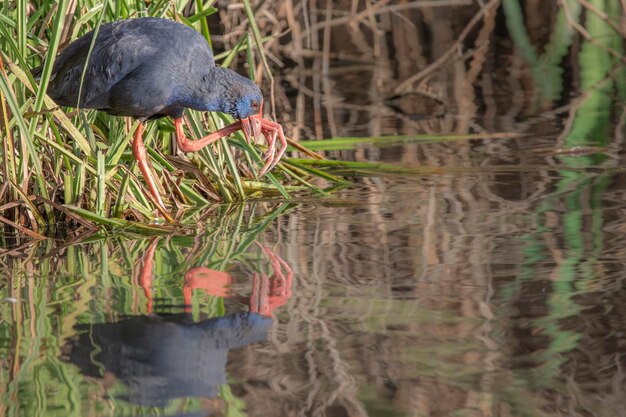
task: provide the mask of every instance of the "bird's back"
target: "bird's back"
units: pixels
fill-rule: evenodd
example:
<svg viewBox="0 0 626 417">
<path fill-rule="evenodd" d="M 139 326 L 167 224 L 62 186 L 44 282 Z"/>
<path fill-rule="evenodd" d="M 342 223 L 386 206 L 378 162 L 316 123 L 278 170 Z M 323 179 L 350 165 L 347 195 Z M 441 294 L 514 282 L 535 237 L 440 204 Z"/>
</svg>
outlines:
<svg viewBox="0 0 626 417">
<path fill-rule="evenodd" d="M 113 22 L 101 26 L 89 60 L 82 85 L 80 101 L 78 100 L 82 74 L 86 64 L 94 32 L 90 32 L 66 47 L 56 59 L 47 93 L 60 105 L 103 110 L 115 114 L 145 118 L 154 116 L 166 106 L 171 97 L 186 94 L 184 90 L 211 67 L 215 66 L 209 44 L 197 31 L 171 20 L 156 18 L 139 18 Z"/>
</svg>

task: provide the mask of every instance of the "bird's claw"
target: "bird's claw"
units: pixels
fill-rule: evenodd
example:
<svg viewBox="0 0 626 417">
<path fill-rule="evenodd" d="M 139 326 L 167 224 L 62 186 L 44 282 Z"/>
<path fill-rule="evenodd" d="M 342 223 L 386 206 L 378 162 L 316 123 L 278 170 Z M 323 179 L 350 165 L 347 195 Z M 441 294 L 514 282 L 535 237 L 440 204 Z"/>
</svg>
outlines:
<svg viewBox="0 0 626 417">
<path fill-rule="evenodd" d="M 247 118 L 241 120 L 242 127 L 242 131 L 246 140 L 250 144 L 251 142 L 251 136 L 252 138 L 252 143 L 257 144 L 262 133 L 262 120 L 260 116 L 256 115 L 257 116 L 251 116 Z"/>
<path fill-rule="evenodd" d="M 261 124 L 262 128 L 261 130 L 267 141 L 268 148 L 262 159 L 266 161 L 258 176 L 262 176 L 273 169 L 280 161 L 286 150 L 287 146 L 287 142 L 281 125 L 266 119 L 261 119 Z M 276 142 L 277 137 L 280 142 L 280 147 L 277 151 Z"/>
<path fill-rule="evenodd" d="M 258 175 L 263 176 L 277 165 L 280 161 L 287 147 L 287 142 L 281 125 L 263 118 L 262 103 L 258 114 L 250 116 L 241 120 L 241 128 L 247 142 L 251 144 L 251 136 L 253 139 L 253 143 L 257 144 L 261 134 L 266 138 L 268 149 L 262 156 L 262 161 L 266 161 Z M 277 152 L 276 146 L 277 138 L 280 140 L 280 147 Z"/>
</svg>

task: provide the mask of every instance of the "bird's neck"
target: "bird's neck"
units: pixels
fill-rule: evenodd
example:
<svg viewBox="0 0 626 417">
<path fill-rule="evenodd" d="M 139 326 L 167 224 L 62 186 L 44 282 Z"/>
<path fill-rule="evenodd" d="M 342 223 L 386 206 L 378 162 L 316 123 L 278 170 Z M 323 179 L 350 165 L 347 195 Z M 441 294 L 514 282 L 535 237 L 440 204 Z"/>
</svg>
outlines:
<svg viewBox="0 0 626 417">
<path fill-rule="evenodd" d="M 222 67 L 215 66 L 210 68 L 206 73 L 201 76 L 202 81 L 200 85 L 195 86 L 190 93 L 189 102 L 186 106 L 200 111 L 213 111 L 229 113 L 232 100 L 229 100 L 231 96 L 231 90 L 225 76 L 224 76 L 226 69 Z"/>
</svg>

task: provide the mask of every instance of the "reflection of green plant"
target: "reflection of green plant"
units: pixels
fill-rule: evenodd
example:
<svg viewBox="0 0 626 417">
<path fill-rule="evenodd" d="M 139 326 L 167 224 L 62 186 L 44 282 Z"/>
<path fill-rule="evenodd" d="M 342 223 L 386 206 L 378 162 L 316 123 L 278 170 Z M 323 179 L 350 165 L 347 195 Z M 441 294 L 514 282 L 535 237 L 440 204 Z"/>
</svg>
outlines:
<svg viewBox="0 0 626 417">
<path fill-rule="evenodd" d="M 224 415 L 227 417 L 243 417 L 247 416 L 246 411 L 245 413 L 246 406 L 245 402 L 235 396 L 232 392 L 231 387 L 227 384 L 220 387 L 220 396 L 225 402 L 226 407 Z"/>
<path fill-rule="evenodd" d="M 181 399 L 173 401 L 163 410 L 135 406 L 115 398 L 124 394 L 125 388 L 120 383 L 108 388 L 109 399 L 104 399 L 103 381 L 86 378 L 80 374 L 77 368 L 59 359 L 62 355 L 61 349 L 75 333 L 75 325 L 115 320 L 119 316 L 145 313 L 146 300 L 135 278 L 143 256 L 152 240 L 94 235 L 78 244 L 62 250 L 63 256 L 34 256 L 58 250 L 50 246 L 51 241 L 41 242 L 42 251 L 34 244 L 30 258 L 13 260 L 11 286 L 0 286 L 0 299 L 11 296 L 18 301 L 14 304 L 3 301 L 0 305 L 0 385 L 0 413 L 8 417 L 29 416 L 83 416 L 152 415 L 156 412 L 170 413 L 200 409 L 200 399 Z M 254 264 L 260 258 L 249 250 L 276 218 L 285 212 L 291 205 L 282 204 L 263 212 L 253 204 L 218 209 L 209 223 L 205 223 L 206 233 L 193 236 L 161 237 L 154 258 L 153 296 L 165 300 L 167 305 L 181 305 L 183 301 L 182 289 L 184 273 L 192 266 L 205 266 L 221 271 L 236 263 Z M 224 315 L 223 299 L 196 291 L 192 298 L 192 311 L 196 318 Z M 221 391 L 232 415 L 241 416 L 246 406 L 234 397 L 226 385 Z"/>
<path fill-rule="evenodd" d="M 524 58 L 531 66 L 531 73 L 536 84 L 536 99 L 540 101 L 554 101 L 559 99 L 563 90 L 563 81 L 562 77 L 563 71 L 560 65 L 573 41 L 575 32 L 567 17 L 565 9 L 562 7 L 557 15 L 556 21 L 551 33 L 550 41 L 542 54 L 538 53 L 529 38 L 524 23 L 524 17 L 519 0 L 503 0 L 502 4 L 506 19 L 507 26 L 512 39 Z M 581 6 L 579 0 L 564 0 L 572 20 L 577 21 L 581 11 Z"/>
<path fill-rule="evenodd" d="M 585 28 L 592 37 L 593 41 L 584 40 L 578 58 L 580 69 L 582 101 L 577 107 L 571 130 L 565 140 L 565 146 L 590 145 L 603 146 L 610 142 L 609 131 L 612 104 L 612 95 L 615 88 L 620 96 L 624 96 L 624 77 L 626 73 L 621 67 L 620 60 L 612 55 L 609 50 L 623 54 L 622 37 L 611 28 L 599 17 L 593 13 L 587 13 L 585 21 Z M 610 16 L 618 14 L 620 6 L 609 1 L 591 0 L 591 4 Z M 601 162 L 596 158 L 589 160 L 585 158 L 564 158 L 568 165 L 577 166 L 586 166 L 590 164 Z M 617 68 L 617 73 L 612 76 L 611 71 Z"/>
<path fill-rule="evenodd" d="M 562 172 L 563 179 L 558 183 L 558 191 L 564 195 L 565 211 L 563 217 L 565 252 L 566 256 L 559 268 L 559 274 L 553 285 L 553 291 L 548 301 L 550 314 L 535 324 L 553 339 L 545 353 L 551 370 L 543 369 L 542 374 L 545 383 L 560 373 L 559 364 L 565 360 L 560 354 L 574 349 L 582 335 L 561 329 L 559 320 L 578 315 L 581 310 L 573 298 L 584 284 L 594 279 L 594 265 L 603 248 L 602 238 L 592 238 L 592 257 L 585 257 L 585 236 L 591 233 L 595 236 L 601 236 L 603 222 L 599 197 L 608 185 L 608 179 L 605 175 L 594 179 L 584 172 Z M 594 41 L 584 40 L 578 57 L 580 70 L 582 100 L 576 109 L 571 129 L 565 140 L 565 146 L 593 145 L 602 147 L 610 142 L 609 132 L 613 90 L 617 86 L 610 74 L 619 60 L 610 53 L 609 48 L 622 54 L 621 37 L 594 13 L 586 13 L 585 28 Z M 581 167 L 596 166 L 607 159 L 605 154 L 575 158 L 561 157 L 566 166 Z M 619 13 L 619 4 L 597 0 L 590 0 L 593 6 L 610 16 Z M 592 209 L 591 231 L 583 220 L 583 210 L 586 205 Z"/>
<path fill-rule="evenodd" d="M 547 259 L 547 248 L 540 237 L 548 233 L 555 233 L 554 226 L 548 226 L 545 217 L 548 213 L 555 213 L 563 206 L 559 227 L 563 228 L 564 259 L 560 260 L 553 278 L 552 289 L 546 299 L 548 314 L 531 322 L 534 330 L 549 337 L 548 347 L 531 358 L 532 362 L 538 364 L 527 377 L 540 387 L 552 386 L 561 373 L 562 365 L 568 360 L 564 353 L 575 350 L 582 335 L 563 328 L 563 319 L 577 316 L 582 309 L 574 300 L 594 279 L 595 264 L 603 249 L 602 234 L 603 221 L 601 207 L 601 196 L 610 181 L 606 175 L 593 177 L 580 169 L 599 165 L 609 159 L 603 153 L 580 157 L 562 156 L 563 167 L 576 168 L 576 170 L 559 170 L 560 178 L 557 184 L 557 190 L 543 201 L 537 212 L 537 231 L 527 237 L 526 260 L 520 278 L 508 287 L 507 297 L 511 297 L 521 289 L 521 284 L 532 279 L 540 262 Z M 618 66 L 620 62 L 611 51 L 623 53 L 621 36 L 612 29 L 595 13 L 587 13 L 585 17 L 585 29 L 591 38 L 583 41 L 578 59 L 581 83 L 581 97 L 575 105 L 571 127 L 564 139 L 564 146 L 605 146 L 610 142 L 609 131 L 613 94 L 623 96 L 623 80 L 613 72 L 618 71 L 623 77 L 624 71 Z M 515 0 L 504 0 L 509 28 L 517 45 L 528 62 L 533 66 L 533 76 L 540 75 L 541 64 L 521 27 L 519 3 Z M 561 47 L 555 48 L 566 53 L 565 40 L 571 41 L 572 28 L 566 31 L 558 26 L 568 23 L 563 18 L 564 9 L 561 9 L 551 43 L 560 39 Z M 619 4 L 596 0 L 589 3 L 597 10 L 610 16 L 619 14 Z M 568 1 L 569 12 L 576 18 L 580 12 L 579 1 Z M 559 97 L 549 95 L 558 91 L 549 89 L 537 93 L 553 100 Z M 583 216 L 586 207 L 591 208 L 591 222 L 586 222 Z M 550 60 L 556 66 L 561 60 Z M 591 241 L 592 247 L 586 247 L 585 243 Z M 548 46 L 546 54 L 552 49 Z"/>
</svg>

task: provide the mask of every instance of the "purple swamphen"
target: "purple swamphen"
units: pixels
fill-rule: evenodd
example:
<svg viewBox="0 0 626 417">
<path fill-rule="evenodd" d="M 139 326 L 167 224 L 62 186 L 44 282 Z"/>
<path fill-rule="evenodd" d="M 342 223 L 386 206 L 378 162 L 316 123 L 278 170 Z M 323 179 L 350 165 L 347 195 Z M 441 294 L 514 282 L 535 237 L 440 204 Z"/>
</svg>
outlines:
<svg viewBox="0 0 626 417">
<path fill-rule="evenodd" d="M 259 89 L 252 81 L 229 69 L 215 65 L 210 46 L 200 33 L 180 23 L 160 18 L 136 18 L 104 24 L 100 27 L 90 58 L 88 56 L 94 33 L 90 32 L 67 46 L 56 58 L 47 92 L 58 105 L 101 110 L 113 115 L 130 116 L 142 121 L 134 134 L 133 153 L 159 210 L 167 219 L 172 220 L 164 206 L 151 172 L 142 138 L 145 120 L 169 116 L 174 119 L 178 147 L 184 152 L 195 152 L 221 138 L 241 129 L 249 142 L 252 134 L 255 144 L 262 135 L 266 137 L 268 149 L 264 157 L 267 161 L 260 172 L 262 176 L 279 162 L 287 146 L 281 125 L 262 117 L 263 98 Z M 239 120 L 200 139 L 192 141 L 185 137 L 182 117 L 185 107 L 201 111 L 216 111 L 228 114 Z M 33 70 L 35 77 L 42 71 L 40 67 Z M 81 78 L 86 65 L 85 77 L 81 88 Z M 278 137 L 280 148 L 275 144 Z"/>
</svg>

